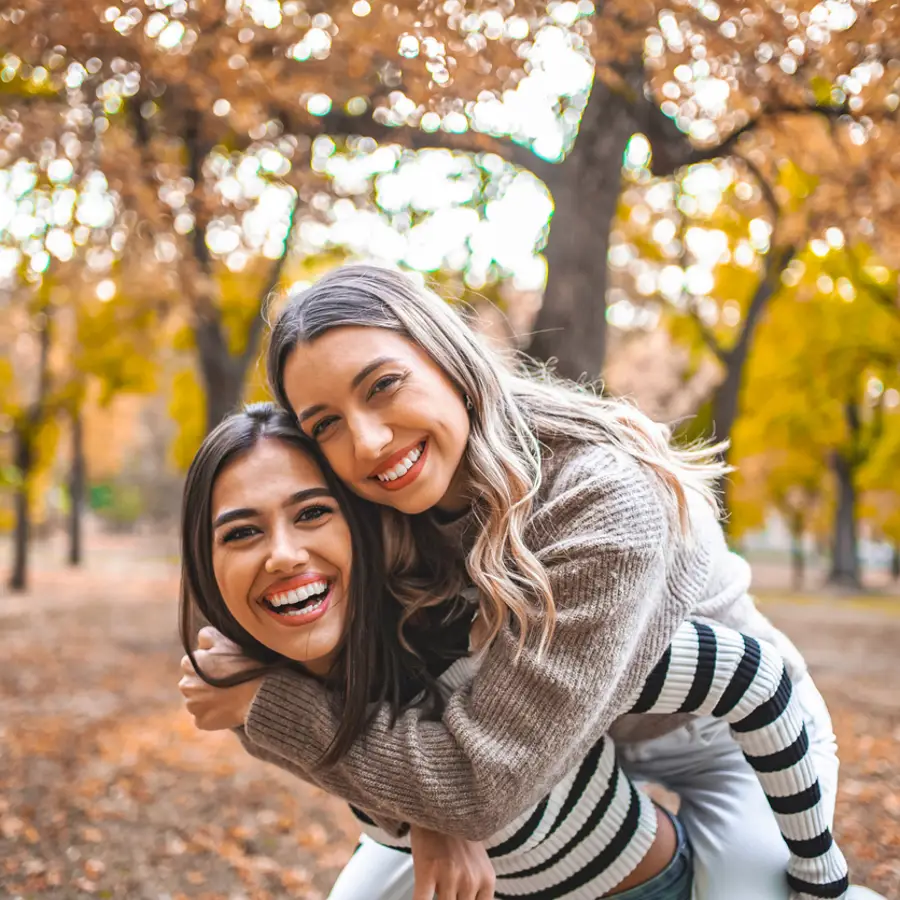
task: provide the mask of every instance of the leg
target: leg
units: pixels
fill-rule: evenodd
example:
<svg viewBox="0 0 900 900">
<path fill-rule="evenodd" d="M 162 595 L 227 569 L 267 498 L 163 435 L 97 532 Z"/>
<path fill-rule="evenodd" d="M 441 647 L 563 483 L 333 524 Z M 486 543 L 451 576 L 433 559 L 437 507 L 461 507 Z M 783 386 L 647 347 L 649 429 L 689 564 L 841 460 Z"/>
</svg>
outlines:
<svg viewBox="0 0 900 900">
<path fill-rule="evenodd" d="M 837 754 L 837 742 L 833 730 L 831 718 L 824 699 L 816 687 L 811 676 L 807 675 L 794 685 L 794 695 L 801 706 L 810 743 L 810 753 L 816 765 L 828 824 L 833 828 L 838 779 L 839 761 Z"/>
<path fill-rule="evenodd" d="M 336 881 L 328 900 L 411 900 L 413 888 L 413 868 L 411 855 L 386 847 L 363 835 L 359 846 Z"/>
<path fill-rule="evenodd" d="M 662 784 L 681 798 L 679 816 L 687 831 L 694 850 L 694 887 L 696 900 L 788 900 L 789 892 L 786 877 L 788 852 L 757 778 L 734 741 L 725 722 L 704 718 L 659 739 L 621 747 L 623 765 L 630 776 Z"/>
<path fill-rule="evenodd" d="M 721 896 L 734 900 L 787 900 L 788 888 L 785 876 L 788 852 L 758 780 L 723 722 L 706 717 L 657 740 L 622 747 L 624 766 L 637 777 L 659 782 L 682 798 L 679 815 L 689 834 L 695 853 L 695 889 L 698 900 L 715 900 Z M 833 821 L 838 769 L 836 742 L 827 706 L 808 674 L 795 685 L 794 694 L 802 709 L 810 742 L 810 751 L 817 768 L 829 823 Z"/>
</svg>

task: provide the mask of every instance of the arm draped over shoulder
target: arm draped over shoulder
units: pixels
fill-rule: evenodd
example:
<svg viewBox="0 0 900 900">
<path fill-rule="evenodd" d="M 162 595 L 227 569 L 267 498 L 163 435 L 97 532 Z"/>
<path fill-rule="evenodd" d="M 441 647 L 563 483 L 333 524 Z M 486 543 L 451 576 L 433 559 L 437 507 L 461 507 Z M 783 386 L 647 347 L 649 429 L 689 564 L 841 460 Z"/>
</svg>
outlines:
<svg viewBox="0 0 900 900">
<path fill-rule="evenodd" d="M 329 768 L 316 768 L 339 723 L 333 695 L 312 680 L 291 672 L 266 676 L 240 735 L 249 753 L 274 763 L 372 813 L 383 828 L 403 821 L 477 841 L 494 834 L 549 791 L 607 729 L 647 678 L 700 595 L 708 562 L 706 551 L 678 533 L 658 478 L 629 456 L 602 444 L 569 455 L 543 487 L 528 530 L 527 541 L 547 570 L 557 609 L 556 633 L 543 655 L 538 654 L 539 628 L 531 628 L 521 655 L 515 627 L 507 625 L 484 653 L 474 681 L 450 695 L 441 721 L 427 721 L 415 708 L 403 713 L 392 726 L 388 706 L 380 707 L 365 732 L 339 762 Z"/>
</svg>

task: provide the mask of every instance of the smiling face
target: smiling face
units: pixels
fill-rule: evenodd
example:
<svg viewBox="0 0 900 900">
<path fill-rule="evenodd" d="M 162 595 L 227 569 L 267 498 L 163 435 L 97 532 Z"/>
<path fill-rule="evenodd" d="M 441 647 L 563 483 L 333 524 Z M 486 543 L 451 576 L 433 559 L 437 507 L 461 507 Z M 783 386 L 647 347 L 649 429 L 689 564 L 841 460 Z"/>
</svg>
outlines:
<svg viewBox="0 0 900 900">
<path fill-rule="evenodd" d="M 251 636 L 270 649 L 305 666 L 315 674 L 326 675 L 335 660 L 347 623 L 352 550 L 350 530 L 316 463 L 301 449 L 270 437 L 228 463 L 219 474 L 212 491 L 213 569 L 220 593 L 232 616 Z"/>
<path fill-rule="evenodd" d="M 405 337 L 386 329 L 354 326 L 332 329 L 310 343 L 299 344 L 290 355 L 284 369 L 284 390 L 304 432 L 316 441 L 336 474 L 359 496 L 410 515 L 436 507 L 453 512 L 466 506 L 466 479 L 462 463 L 470 431 L 470 421 L 460 392 L 430 357 Z"/>
</svg>

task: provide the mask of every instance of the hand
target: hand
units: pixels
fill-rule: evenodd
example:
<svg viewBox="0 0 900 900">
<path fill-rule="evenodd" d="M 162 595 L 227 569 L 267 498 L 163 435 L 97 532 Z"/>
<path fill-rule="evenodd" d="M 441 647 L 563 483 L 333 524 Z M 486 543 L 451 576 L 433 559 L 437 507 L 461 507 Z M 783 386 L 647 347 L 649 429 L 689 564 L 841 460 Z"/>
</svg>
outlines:
<svg viewBox="0 0 900 900">
<path fill-rule="evenodd" d="M 187 711 L 193 716 L 197 729 L 213 731 L 238 727 L 244 724 L 251 705 L 261 684 L 262 677 L 227 688 L 218 688 L 207 684 L 196 674 L 188 656 L 184 656 L 181 662 L 182 676 L 178 686 L 185 700 Z M 198 633 L 198 648 L 194 654 L 200 669 L 211 677 L 221 678 L 257 667 L 259 664 L 245 657 L 239 647 L 215 629 L 207 625 Z"/>
<path fill-rule="evenodd" d="M 494 900 L 495 872 L 482 842 L 470 842 L 460 838 L 445 835 L 416 826 L 411 826 L 410 834 L 414 873 L 414 890 L 412 900 L 478 900 Z"/>
</svg>

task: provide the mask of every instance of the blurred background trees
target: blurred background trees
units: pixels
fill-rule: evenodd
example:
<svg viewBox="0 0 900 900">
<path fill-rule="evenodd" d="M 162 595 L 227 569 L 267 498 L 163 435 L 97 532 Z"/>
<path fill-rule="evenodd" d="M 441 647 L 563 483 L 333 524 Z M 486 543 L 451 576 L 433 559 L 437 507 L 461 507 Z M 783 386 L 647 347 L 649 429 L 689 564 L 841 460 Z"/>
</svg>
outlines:
<svg viewBox="0 0 900 900">
<path fill-rule="evenodd" d="M 81 511 L 88 506 L 112 528 L 152 519 L 171 524 L 181 472 L 204 433 L 238 402 L 264 390 L 259 365 L 267 308 L 289 288 L 353 257 L 400 265 L 433 281 L 451 302 L 462 302 L 489 336 L 555 364 L 562 375 L 597 378 L 678 426 L 683 437 L 729 438 L 735 473 L 725 485 L 731 537 L 750 546 L 781 522 L 799 588 L 811 547 L 826 550 L 829 581 L 854 590 L 861 586 L 861 546 L 892 549 L 893 572 L 900 568 L 897 464 L 900 460 L 900 223 L 900 9 L 884 0 L 737 4 L 712 0 L 661 2 L 397 1 L 201 0 L 15 0 L 0 12 L 0 483 L 5 488 L 0 525 L 12 534 L 12 586 L 26 585 L 28 535 L 64 516 L 72 562 L 81 557 Z"/>
</svg>

